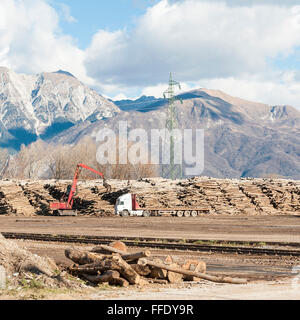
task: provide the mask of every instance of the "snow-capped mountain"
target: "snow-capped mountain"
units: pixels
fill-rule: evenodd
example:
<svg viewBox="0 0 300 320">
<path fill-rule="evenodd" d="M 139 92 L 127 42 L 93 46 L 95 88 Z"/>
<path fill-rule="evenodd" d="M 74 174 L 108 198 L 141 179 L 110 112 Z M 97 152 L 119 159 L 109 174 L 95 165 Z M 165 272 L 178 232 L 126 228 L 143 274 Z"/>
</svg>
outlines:
<svg viewBox="0 0 300 320">
<path fill-rule="evenodd" d="M 0 67 L 0 146 L 12 147 L 17 149 L 20 144 L 30 142 L 40 136 L 48 137 L 73 125 L 84 121 L 88 121 L 92 122 L 98 120 L 112 117 L 121 111 L 113 102 L 109 101 L 82 83 L 70 73 L 61 70 L 53 73 L 43 73 L 35 75 L 28 75 L 18 74 L 4 67 Z"/>
</svg>

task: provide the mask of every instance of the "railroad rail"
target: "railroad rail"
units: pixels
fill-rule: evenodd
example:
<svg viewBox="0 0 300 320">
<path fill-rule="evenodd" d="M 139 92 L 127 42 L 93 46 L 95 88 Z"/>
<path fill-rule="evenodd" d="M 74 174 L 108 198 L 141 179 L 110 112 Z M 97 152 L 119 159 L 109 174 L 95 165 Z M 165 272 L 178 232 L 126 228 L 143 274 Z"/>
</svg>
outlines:
<svg viewBox="0 0 300 320">
<path fill-rule="evenodd" d="M 2 235 L 7 239 L 12 239 L 27 240 L 47 242 L 75 243 L 99 245 L 102 244 L 108 244 L 112 241 L 123 241 L 127 246 L 149 248 L 165 250 L 195 251 L 202 252 L 235 253 L 233 254 L 265 255 L 294 256 L 300 256 L 300 244 L 294 243 L 264 243 L 262 248 L 262 242 L 250 242 L 216 241 L 218 245 L 207 244 L 210 241 L 200 240 L 168 239 L 148 238 L 101 236 L 68 235 L 44 234 L 20 233 L 10 233 L 2 232 Z M 265 248 L 272 245 L 277 246 L 293 247 L 293 249 Z M 294 249 L 296 247 L 299 249 Z"/>
</svg>

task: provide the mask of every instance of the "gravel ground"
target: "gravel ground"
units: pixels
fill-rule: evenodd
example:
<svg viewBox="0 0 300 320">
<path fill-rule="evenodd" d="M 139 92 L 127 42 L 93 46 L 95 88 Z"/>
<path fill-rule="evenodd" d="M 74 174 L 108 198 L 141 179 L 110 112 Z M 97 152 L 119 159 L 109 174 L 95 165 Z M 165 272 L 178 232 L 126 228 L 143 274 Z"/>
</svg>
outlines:
<svg viewBox="0 0 300 320">
<path fill-rule="evenodd" d="M 298 275 L 297 267 L 300 263 L 300 258 L 284 257 L 249 256 L 225 254 L 213 254 L 181 253 L 174 251 L 151 250 L 153 256 L 163 257 L 161 256 L 171 255 L 180 261 L 191 258 L 205 261 L 207 264 L 207 274 L 229 275 L 235 277 L 247 278 L 250 282 L 246 285 L 219 284 L 206 281 L 202 281 L 195 283 L 187 282 L 177 285 L 172 284 L 166 285 L 150 285 L 145 288 L 129 287 L 131 288 L 118 288 L 102 286 L 97 288 L 89 288 L 64 292 L 57 291 L 53 292 L 49 291 L 20 291 L 13 295 L 6 292 L 0 292 L 0 299 L 15 299 L 78 300 L 228 300 L 246 300 L 267 299 L 296 300 L 300 299 L 300 272 Z M 57 262 L 66 265 L 73 263 L 64 257 L 64 250 L 70 246 L 70 244 L 60 244 L 18 240 L 17 242 L 19 246 L 25 248 L 33 253 L 53 258 Z M 75 248 L 90 250 L 92 247 L 88 245 L 76 245 Z M 135 251 L 135 248 L 130 248 L 129 251 Z"/>
</svg>

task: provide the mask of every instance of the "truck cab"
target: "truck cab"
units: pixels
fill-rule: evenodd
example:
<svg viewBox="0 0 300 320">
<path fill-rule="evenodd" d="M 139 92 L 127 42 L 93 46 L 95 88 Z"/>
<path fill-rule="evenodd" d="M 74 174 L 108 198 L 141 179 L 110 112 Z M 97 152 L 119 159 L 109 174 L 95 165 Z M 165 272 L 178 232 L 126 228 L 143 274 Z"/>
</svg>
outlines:
<svg viewBox="0 0 300 320">
<path fill-rule="evenodd" d="M 140 208 L 138 203 L 136 199 L 136 195 L 130 194 L 126 194 L 119 197 L 116 202 L 115 209 L 115 215 L 124 216 L 143 216 L 144 214 L 144 210 Z"/>
</svg>

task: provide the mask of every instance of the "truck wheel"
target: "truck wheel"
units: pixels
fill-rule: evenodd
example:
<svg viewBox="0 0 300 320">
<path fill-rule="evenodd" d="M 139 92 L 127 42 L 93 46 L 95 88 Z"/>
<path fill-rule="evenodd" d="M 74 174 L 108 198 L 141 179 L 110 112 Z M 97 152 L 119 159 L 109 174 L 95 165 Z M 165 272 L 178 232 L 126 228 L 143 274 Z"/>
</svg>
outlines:
<svg viewBox="0 0 300 320">
<path fill-rule="evenodd" d="M 197 217 L 198 215 L 197 211 L 192 211 L 191 213 L 192 217 Z"/>
<path fill-rule="evenodd" d="M 150 215 L 151 214 L 147 211 L 144 211 L 143 213 L 143 217 L 149 217 Z"/>
<path fill-rule="evenodd" d="M 125 217 L 129 216 L 129 214 L 128 210 L 124 210 L 119 214 L 123 217 Z"/>
<path fill-rule="evenodd" d="M 185 211 L 184 214 L 185 217 L 190 217 L 191 215 L 191 211 Z"/>
<path fill-rule="evenodd" d="M 184 212 L 182 211 L 178 211 L 177 213 L 177 217 L 183 217 Z"/>
</svg>

